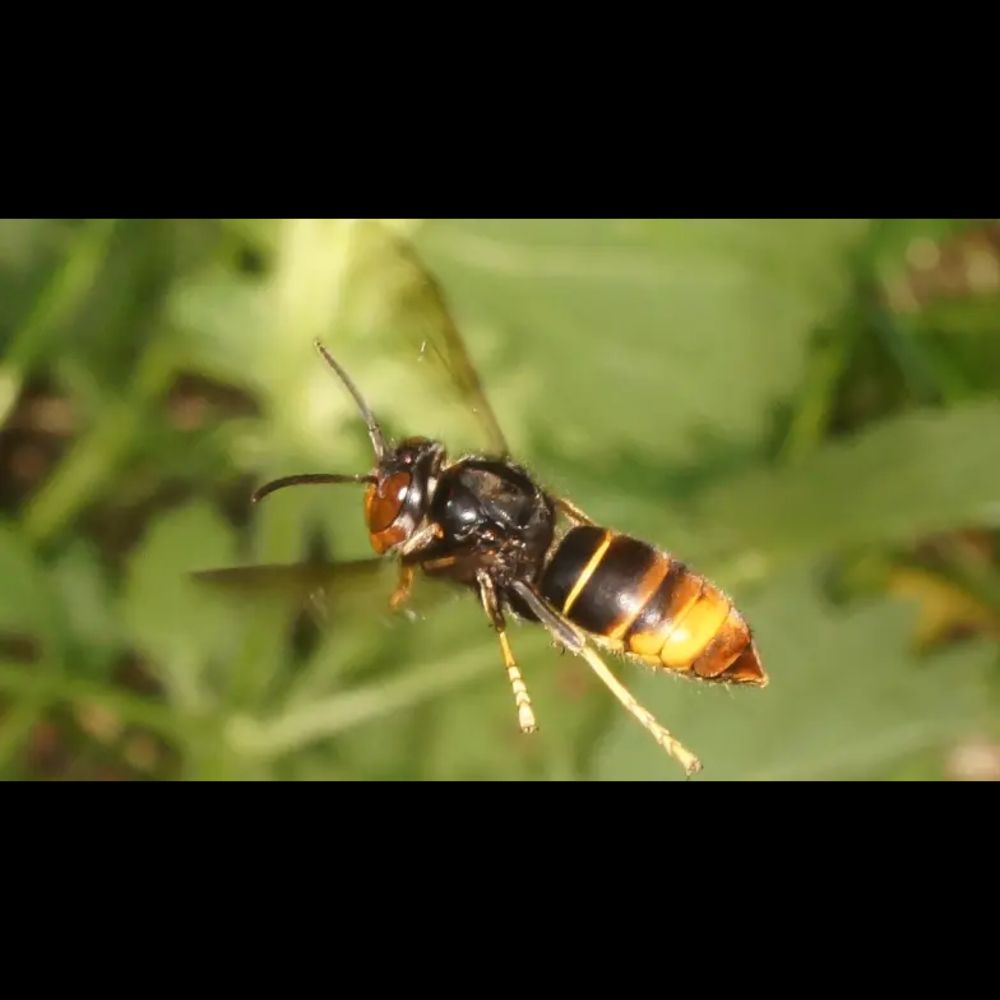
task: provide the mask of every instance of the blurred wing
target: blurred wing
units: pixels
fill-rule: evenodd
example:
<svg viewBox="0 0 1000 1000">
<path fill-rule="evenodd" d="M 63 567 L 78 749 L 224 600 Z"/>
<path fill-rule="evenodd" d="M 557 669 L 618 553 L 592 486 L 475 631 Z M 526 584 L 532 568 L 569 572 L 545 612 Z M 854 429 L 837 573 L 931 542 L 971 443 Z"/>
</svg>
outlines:
<svg viewBox="0 0 1000 1000">
<path fill-rule="evenodd" d="M 352 279 L 364 285 L 367 281 L 375 282 L 389 309 L 382 322 L 405 337 L 422 363 L 438 368 L 466 408 L 472 412 L 485 435 L 490 454 L 505 458 L 509 452 L 507 443 L 455 321 L 441 286 L 409 241 L 374 220 L 359 220 L 355 225 L 352 247 Z"/>
<path fill-rule="evenodd" d="M 377 617 L 379 613 L 389 614 L 389 599 L 399 580 L 399 564 L 393 560 L 373 558 L 354 561 L 256 565 L 208 570 L 191 573 L 196 581 L 248 606 L 259 601 L 269 605 L 283 605 L 291 612 L 307 612 L 321 625 L 326 625 L 333 617 L 353 613 Z M 404 608 L 413 611 L 427 607 L 438 600 L 448 589 L 438 585 L 422 586 L 425 580 L 415 581 L 413 596 Z"/>
<path fill-rule="evenodd" d="M 307 611 L 323 624 L 335 613 L 341 614 L 356 604 L 360 607 L 371 607 L 373 602 L 387 605 L 396 577 L 396 566 L 390 561 L 373 558 L 349 562 L 314 562 L 291 564 L 256 565 L 208 570 L 192 573 L 194 580 L 245 604 L 260 602 L 285 605 L 290 611 Z"/>
</svg>

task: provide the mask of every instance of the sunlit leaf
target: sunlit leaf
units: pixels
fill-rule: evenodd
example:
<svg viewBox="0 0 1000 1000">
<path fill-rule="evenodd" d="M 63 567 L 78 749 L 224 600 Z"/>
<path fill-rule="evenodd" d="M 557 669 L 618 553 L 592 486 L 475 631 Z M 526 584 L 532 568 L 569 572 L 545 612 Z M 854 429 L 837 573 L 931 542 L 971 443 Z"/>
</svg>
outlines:
<svg viewBox="0 0 1000 1000">
<path fill-rule="evenodd" d="M 583 459 L 635 445 L 673 462 L 696 458 L 705 435 L 751 442 L 762 434 L 771 408 L 793 387 L 802 370 L 810 328 L 825 318 L 846 290 L 845 255 L 866 231 L 863 221 L 525 220 L 434 221 L 418 233 L 418 243 L 440 273 L 467 327 L 502 331 L 507 353 L 532 376 L 534 417 L 563 449 Z M 497 386 L 496 405 L 502 421 L 516 420 L 522 396 L 506 395 L 503 374 L 487 368 L 488 387 Z"/>
<path fill-rule="evenodd" d="M 697 502 L 698 518 L 691 531 L 692 547 L 713 557 L 717 564 L 745 561 L 756 563 L 756 576 L 768 571 L 769 564 L 816 554 L 849 544 L 905 540 L 926 533 L 979 524 L 1000 524 L 1000 464 L 995 461 L 996 444 L 1000 439 L 1000 405 L 987 403 L 954 409 L 924 412 L 887 420 L 846 440 L 831 443 L 794 465 L 759 468 L 722 481 Z"/>
</svg>

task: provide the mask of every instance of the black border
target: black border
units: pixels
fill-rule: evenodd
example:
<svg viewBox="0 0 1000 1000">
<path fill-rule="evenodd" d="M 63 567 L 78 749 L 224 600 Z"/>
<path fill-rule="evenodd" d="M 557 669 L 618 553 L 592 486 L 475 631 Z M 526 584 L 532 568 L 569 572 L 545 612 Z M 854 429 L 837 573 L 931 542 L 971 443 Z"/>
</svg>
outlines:
<svg viewBox="0 0 1000 1000">
<path fill-rule="evenodd" d="M 193 109 L 184 130 L 154 113 L 137 129 L 93 120 L 47 122 L 41 110 L 36 124 L 11 139 L 0 214 L 9 217 L 364 217 L 435 218 L 458 217 L 678 217 L 682 218 L 919 217 L 991 218 L 1000 216 L 1000 201 L 988 157 L 955 142 L 935 144 L 916 133 L 893 134 L 887 122 L 869 121 L 852 113 L 778 118 L 764 107 L 694 108 L 672 100 L 656 107 L 619 103 L 603 109 L 521 102 L 500 116 L 474 104 L 471 93 L 466 110 L 417 106 L 401 119 L 380 108 L 332 104 L 321 128 L 291 105 L 281 129 L 253 117 L 252 108 L 227 108 L 223 119 Z"/>
</svg>

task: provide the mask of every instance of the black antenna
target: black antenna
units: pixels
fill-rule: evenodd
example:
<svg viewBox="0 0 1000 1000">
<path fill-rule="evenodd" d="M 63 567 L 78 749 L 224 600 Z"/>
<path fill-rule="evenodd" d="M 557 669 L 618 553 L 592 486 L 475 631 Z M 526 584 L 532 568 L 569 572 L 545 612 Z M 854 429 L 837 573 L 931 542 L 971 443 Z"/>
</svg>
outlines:
<svg viewBox="0 0 1000 1000">
<path fill-rule="evenodd" d="M 353 483 L 374 483 L 378 481 L 373 475 L 349 475 L 320 473 L 322 474 L 299 474 L 280 478 L 269 482 L 256 490 L 252 496 L 252 502 L 257 503 L 272 492 L 293 485 L 310 484 Z"/>
<path fill-rule="evenodd" d="M 317 338 L 314 342 L 317 349 L 323 358 L 344 384 L 354 399 L 366 423 L 377 461 L 381 464 L 386 448 L 384 436 L 378 423 L 359 392 L 347 374 Z"/>
</svg>

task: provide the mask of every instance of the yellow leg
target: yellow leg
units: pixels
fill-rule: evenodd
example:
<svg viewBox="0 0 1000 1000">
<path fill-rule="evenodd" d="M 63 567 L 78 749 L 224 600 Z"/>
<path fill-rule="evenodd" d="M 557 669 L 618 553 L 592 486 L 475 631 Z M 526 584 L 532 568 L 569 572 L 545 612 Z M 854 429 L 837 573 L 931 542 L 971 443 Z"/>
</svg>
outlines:
<svg viewBox="0 0 1000 1000">
<path fill-rule="evenodd" d="M 669 731 L 659 724 L 653 715 L 636 701 L 629 691 L 621 684 L 591 647 L 584 645 L 579 651 L 579 655 L 583 657 L 591 668 L 632 715 L 649 731 L 657 742 L 662 747 L 683 766 L 689 777 L 701 769 L 701 764 L 697 757 L 681 744 Z"/>
<path fill-rule="evenodd" d="M 498 636 L 505 664 L 514 695 L 518 716 L 518 722 L 523 733 L 532 733 L 538 728 L 528 692 L 513 655 L 505 631 L 499 629 Z"/>
<path fill-rule="evenodd" d="M 513 590 L 524 600 L 559 643 L 576 655 L 583 657 L 591 668 L 623 705 L 651 734 L 660 746 L 683 766 L 689 777 L 701 769 L 700 761 L 665 729 L 628 691 L 617 679 L 587 642 L 577 627 L 555 611 L 534 588 L 520 581 L 514 581 Z"/>
</svg>

